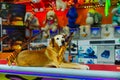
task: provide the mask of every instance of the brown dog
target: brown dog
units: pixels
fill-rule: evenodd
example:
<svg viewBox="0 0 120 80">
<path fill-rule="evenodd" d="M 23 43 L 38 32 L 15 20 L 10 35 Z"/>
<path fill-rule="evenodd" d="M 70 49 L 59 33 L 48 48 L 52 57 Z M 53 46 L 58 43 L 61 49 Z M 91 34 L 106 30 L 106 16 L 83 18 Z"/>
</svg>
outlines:
<svg viewBox="0 0 120 80">
<path fill-rule="evenodd" d="M 65 36 L 63 35 L 56 35 L 55 37 L 51 39 L 49 45 L 47 47 L 40 50 L 25 50 L 19 53 L 17 57 L 16 58 L 16 63 L 18 66 L 22 66 L 35 67 L 55 67 L 60 68 L 58 67 L 65 68 L 69 68 L 84 69 L 88 69 L 90 68 L 86 65 L 83 65 L 75 63 L 68 63 L 66 62 L 65 64 L 64 59 L 61 58 L 61 56 L 63 57 L 64 56 L 64 49 L 63 52 L 62 51 L 63 55 L 60 56 L 59 55 L 60 52 L 62 47 L 64 47 L 65 43 Z M 62 60 L 60 63 L 60 59 Z"/>
</svg>

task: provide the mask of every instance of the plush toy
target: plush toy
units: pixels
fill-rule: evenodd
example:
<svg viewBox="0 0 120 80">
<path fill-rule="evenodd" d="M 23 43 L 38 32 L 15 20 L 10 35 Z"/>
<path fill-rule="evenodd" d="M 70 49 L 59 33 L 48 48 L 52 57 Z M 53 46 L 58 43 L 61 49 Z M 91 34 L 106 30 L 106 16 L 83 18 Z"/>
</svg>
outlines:
<svg viewBox="0 0 120 80">
<path fill-rule="evenodd" d="M 114 26 L 120 25 L 120 6 L 119 6 L 115 8 L 113 8 L 112 13 L 113 14 L 112 21 L 113 21 L 112 24 Z"/>
<path fill-rule="evenodd" d="M 66 25 L 70 28 L 75 28 L 79 27 L 79 25 L 75 23 L 78 16 L 78 14 L 76 8 L 73 6 L 72 5 L 67 14 L 68 20 L 68 25 Z"/>
<path fill-rule="evenodd" d="M 40 11 L 40 12 L 44 11 L 45 7 L 43 1 L 41 0 L 31 0 L 31 5 L 34 11 L 36 12 Z"/>
<path fill-rule="evenodd" d="M 92 13 L 93 12 L 88 12 L 86 20 L 86 23 L 90 25 L 100 25 L 102 20 L 102 15 L 100 13 L 96 12 Z"/>
<path fill-rule="evenodd" d="M 57 30 L 58 22 L 57 17 L 54 11 L 53 10 L 49 10 L 51 11 L 48 11 L 46 15 L 46 19 L 44 23 L 45 23 L 45 26 L 42 28 L 41 28 L 44 32 L 43 33 L 44 37 L 46 37 L 47 38 L 50 34 L 50 30 L 54 32 Z"/>
<path fill-rule="evenodd" d="M 60 8 L 62 12 L 63 11 L 66 9 L 67 5 L 67 3 L 62 0 L 56 0 L 56 6 L 57 10 L 60 10 Z"/>
<path fill-rule="evenodd" d="M 106 0 L 98 0 L 98 1 L 100 5 L 104 5 L 104 4 Z"/>
<path fill-rule="evenodd" d="M 62 29 L 62 33 L 67 34 L 65 35 L 69 35 L 70 31 L 69 27 L 68 26 L 64 26 Z"/>
<path fill-rule="evenodd" d="M 24 22 L 27 27 L 29 27 L 29 29 L 38 29 L 40 25 L 39 22 L 38 18 L 34 16 L 31 12 L 26 12 L 25 18 Z"/>
</svg>

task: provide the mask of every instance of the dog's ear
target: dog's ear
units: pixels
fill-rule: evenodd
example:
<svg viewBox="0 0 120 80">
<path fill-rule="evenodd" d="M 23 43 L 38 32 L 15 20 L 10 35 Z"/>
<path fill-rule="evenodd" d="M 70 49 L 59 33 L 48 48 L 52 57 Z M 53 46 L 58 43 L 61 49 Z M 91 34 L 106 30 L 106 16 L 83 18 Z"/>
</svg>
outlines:
<svg viewBox="0 0 120 80">
<path fill-rule="evenodd" d="M 65 39 L 67 36 L 67 34 L 63 33 L 62 34 Z"/>
<path fill-rule="evenodd" d="M 50 46 L 54 47 L 55 42 L 54 44 L 55 41 L 54 38 L 51 38 L 51 40 L 49 44 Z"/>
</svg>

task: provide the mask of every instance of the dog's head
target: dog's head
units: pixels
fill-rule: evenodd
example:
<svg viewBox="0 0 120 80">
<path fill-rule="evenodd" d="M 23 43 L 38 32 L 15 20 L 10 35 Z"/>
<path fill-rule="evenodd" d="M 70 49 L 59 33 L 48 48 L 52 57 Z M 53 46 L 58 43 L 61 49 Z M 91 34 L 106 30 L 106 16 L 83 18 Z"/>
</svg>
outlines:
<svg viewBox="0 0 120 80">
<path fill-rule="evenodd" d="M 51 10 L 47 12 L 46 17 L 47 20 L 52 20 L 56 18 L 56 15 L 54 11 L 52 10 Z"/>
<path fill-rule="evenodd" d="M 66 35 L 62 35 L 64 34 L 60 35 L 57 35 L 52 38 L 50 42 L 50 46 L 55 47 L 60 47 L 64 45 L 65 45 L 65 41 Z"/>
</svg>

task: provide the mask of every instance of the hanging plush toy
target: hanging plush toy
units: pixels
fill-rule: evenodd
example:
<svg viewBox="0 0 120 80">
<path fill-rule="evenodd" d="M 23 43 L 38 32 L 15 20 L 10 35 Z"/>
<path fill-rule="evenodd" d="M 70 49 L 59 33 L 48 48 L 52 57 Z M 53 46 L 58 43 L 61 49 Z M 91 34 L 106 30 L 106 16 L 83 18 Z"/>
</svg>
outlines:
<svg viewBox="0 0 120 80">
<path fill-rule="evenodd" d="M 100 25 L 102 21 L 102 15 L 99 13 L 95 11 L 94 12 L 92 11 L 93 12 L 88 12 L 86 20 L 86 23 L 89 25 Z"/>
<path fill-rule="evenodd" d="M 38 18 L 34 16 L 31 12 L 26 12 L 25 18 L 24 22 L 27 27 L 29 27 L 29 29 L 39 29 L 39 25 L 40 26 Z"/>
<path fill-rule="evenodd" d="M 114 26 L 120 25 L 120 6 L 119 6 L 115 8 L 113 8 L 112 13 L 113 14 L 112 21 L 113 21 L 112 24 Z"/>
<path fill-rule="evenodd" d="M 67 3 L 62 0 L 56 0 L 56 6 L 57 10 L 60 10 L 60 8 L 62 12 L 63 11 L 66 9 L 67 5 Z"/>
<path fill-rule="evenodd" d="M 33 9 L 33 11 L 37 12 L 40 11 L 40 12 L 44 11 L 45 7 L 43 1 L 41 0 L 31 0 L 31 5 Z"/>
<path fill-rule="evenodd" d="M 45 32 L 43 32 L 43 36 L 46 38 L 48 38 L 50 34 L 50 31 L 55 32 L 57 30 L 58 22 L 57 17 L 54 11 L 52 10 L 51 10 L 47 12 L 46 17 L 45 23 L 45 27 L 41 29 Z"/>
<path fill-rule="evenodd" d="M 76 8 L 74 6 L 70 6 L 72 7 L 70 8 L 67 14 L 68 20 L 68 27 L 72 28 L 76 28 L 80 26 L 79 25 L 75 23 L 77 18 L 78 18 L 78 14 Z"/>
<path fill-rule="evenodd" d="M 113 16 L 112 19 L 112 24 L 113 26 L 117 26 L 120 25 L 120 0 L 118 0 L 117 4 L 116 2 L 117 7 L 113 8 L 112 11 Z"/>
<path fill-rule="evenodd" d="M 98 1 L 100 5 L 103 5 L 104 4 L 106 0 L 100 0 Z"/>
</svg>

